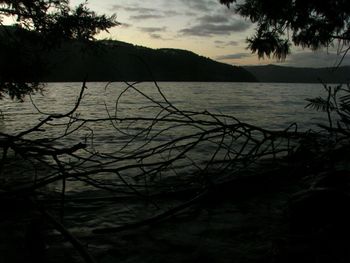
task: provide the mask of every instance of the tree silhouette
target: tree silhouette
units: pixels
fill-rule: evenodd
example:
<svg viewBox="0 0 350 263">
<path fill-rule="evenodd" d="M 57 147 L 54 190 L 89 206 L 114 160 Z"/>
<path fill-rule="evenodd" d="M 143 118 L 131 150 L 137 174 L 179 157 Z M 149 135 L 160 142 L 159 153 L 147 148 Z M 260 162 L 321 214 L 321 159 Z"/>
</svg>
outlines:
<svg viewBox="0 0 350 263">
<path fill-rule="evenodd" d="M 25 95 L 41 88 L 38 80 L 41 73 L 47 69 L 45 62 L 40 56 L 41 51 L 60 44 L 63 40 L 76 40 L 89 41 L 94 40 L 94 36 L 101 31 L 106 31 L 110 28 L 117 25 L 116 16 L 97 15 L 94 11 L 89 10 L 87 6 L 87 2 L 81 4 L 74 8 L 71 8 L 68 0 L 61 1 L 53 0 L 44 0 L 24 1 L 13 0 L 9 1 L 0 1 L 0 23 L 1 27 L 0 38 L 0 50 L 15 50 L 15 56 L 7 54 L 1 54 L 6 63 L 6 67 L 0 68 L 0 98 L 5 94 L 9 94 L 11 98 L 22 99 Z M 3 17 L 13 17 L 15 20 L 15 25 L 11 31 L 3 26 Z M 24 29 L 36 32 L 36 34 L 31 34 L 29 45 L 27 46 L 22 45 L 21 40 L 26 33 Z M 28 33 L 26 38 L 28 41 Z"/>
<path fill-rule="evenodd" d="M 291 42 L 298 46 L 307 47 L 315 50 L 324 47 L 328 47 L 338 43 L 340 48 L 345 47 L 342 53 L 347 53 L 350 39 L 350 2 L 345 0 L 316 1 L 312 0 L 289 0 L 285 1 L 273 0 L 264 1 L 258 0 L 247 0 L 243 1 L 229 0 L 220 0 L 221 4 L 225 4 L 229 7 L 234 3 L 234 8 L 237 13 L 249 19 L 256 24 L 256 33 L 250 38 L 248 38 L 248 47 L 261 58 L 265 56 L 269 57 L 272 56 L 278 59 L 285 59 L 290 50 Z"/>
</svg>

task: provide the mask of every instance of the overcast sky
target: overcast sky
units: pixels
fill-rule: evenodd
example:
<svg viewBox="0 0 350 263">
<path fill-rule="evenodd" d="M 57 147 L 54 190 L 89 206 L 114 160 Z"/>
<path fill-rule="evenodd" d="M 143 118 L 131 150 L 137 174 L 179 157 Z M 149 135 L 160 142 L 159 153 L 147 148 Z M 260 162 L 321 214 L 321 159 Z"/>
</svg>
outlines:
<svg viewBox="0 0 350 263">
<path fill-rule="evenodd" d="M 115 12 L 118 21 L 123 24 L 111 30 L 109 34 L 101 34 L 101 39 L 105 37 L 153 48 L 176 48 L 189 50 L 201 55 L 223 62 L 238 65 L 249 65 L 278 63 L 274 60 L 258 60 L 256 56 L 246 49 L 246 38 L 252 35 L 254 31 L 254 25 L 236 14 L 225 6 L 219 4 L 219 0 L 104 0 L 89 0 L 89 7 L 99 13 L 111 14 Z M 325 67 L 332 66 L 340 60 L 335 51 L 331 49 L 323 51 L 311 52 L 307 49 L 293 48 L 293 54 L 282 64 L 296 66 L 308 66 Z M 81 0 L 71 0 L 72 5 L 76 5 L 82 2 Z M 350 58 L 346 58 L 343 64 L 350 64 Z"/>
</svg>

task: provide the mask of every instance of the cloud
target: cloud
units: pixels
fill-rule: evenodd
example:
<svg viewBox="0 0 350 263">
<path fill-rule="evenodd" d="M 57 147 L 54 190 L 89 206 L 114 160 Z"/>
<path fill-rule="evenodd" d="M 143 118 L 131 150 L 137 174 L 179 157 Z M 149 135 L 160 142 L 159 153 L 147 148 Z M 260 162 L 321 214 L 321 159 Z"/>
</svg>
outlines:
<svg viewBox="0 0 350 263">
<path fill-rule="evenodd" d="M 112 5 L 111 9 L 114 11 L 122 10 L 127 12 L 131 14 L 129 18 L 133 20 L 139 20 L 158 19 L 165 18 L 178 15 L 180 14 L 179 12 L 172 10 L 163 10 L 145 7 L 140 6 L 138 5 L 126 6 L 116 5 Z"/>
<path fill-rule="evenodd" d="M 214 15 L 205 15 L 199 18 L 198 19 L 199 22 L 203 24 L 206 23 L 228 23 L 230 22 L 230 18 L 227 16 L 221 14 L 218 14 Z"/>
<path fill-rule="evenodd" d="M 249 53 L 234 53 L 236 54 L 232 54 L 224 55 L 216 57 L 217 60 L 230 60 L 241 59 L 253 56 Z"/>
<path fill-rule="evenodd" d="M 209 14 L 203 13 L 195 18 L 195 22 L 187 28 L 183 28 L 178 32 L 182 35 L 191 36 L 200 36 L 205 37 L 217 35 L 228 35 L 233 32 L 241 32 L 247 30 L 251 25 L 251 23 L 238 16 L 234 15 L 231 13 L 226 13 L 221 10 L 216 8 Z"/>
<path fill-rule="evenodd" d="M 165 27 L 139 27 L 138 29 L 142 31 L 143 32 L 151 33 L 158 32 L 165 32 L 167 28 Z"/>
<path fill-rule="evenodd" d="M 157 19 L 164 18 L 164 16 L 160 14 L 137 14 L 139 15 L 134 15 L 129 17 L 130 19 L 135 20 L 140 20 Z"/>
<path fill-rule="evenodd" d="M 163 39 L 163 37 L 159 34 L 155 33 L 151 33 L 150 36 L 151 38 L 156 39 Z"/>
<path fill-rule="evenodd" d="M 154 9 L 142 7 L 134 5 L 132 6 L 125 6 L 113 4 L 111 8 L 112 11 L 124 10 L 130 12 L 145 13 L 149 13 L 154 12 Z"/>
<path fill-rule="evenodd" d="M 239 42 L 237 41 L 230 41 L 225 44 L 228 46 L 238 46 L 239 44 Z"/>
<path fill-rule="evenodd" d="M 237 41 L 233 41 L 235 40 L 229 41 L 215 40 L 214 42 L 216 45 L 216 47 L 221 48 L 236 46 L 238 46 L 240 43 Z"/>
<path fill-rule="evenodd" d="M 190 10 L 202 12 L 204 11 L 207 12 L 213 10 L 213 8 L 218 6 L 219 5 L 218 2 L 216 2 L 212 0 L 180 0 L 181 3 L 190 8 L 192 9 Z"/>
<path fill-rule="evenodd" d="M 179 33 L 186 36 L 200 36 L 205 37 L 217 35 L 228 35 L 233 32 L 241 32 L 247 30 L 250 26 L 250 24 L 242 20 L 235 20 L 237 21 L 233 21 L 229 24 L 217 24 L 213 23 L 211 24 L 201 23 L 193 26 L 189 28 L 181 29 Z"/>
<path fill-rule="evenodd" d="M 172 39 L 170 38 L 166 38 L 161 35 L 157 33 L 153 33 L 149 34 L 150 37 L 154 39 L 157 39 L 165 41 L 170 40 Z"/>
<path fill-rule="evenodd" d="M 167 27 L 138 27 L 139 30 L 143 32 L 148 33 L 151 38 L 155 39 L 166 40 L 170 40 L 170 38 L 166 38 L 159 34 L 161 32 L 165 32 L 167 31 Z"/>
<path fill-rule="evenodd" d="M 120 26 L 122 28 L 128 28 L 132 27 L 132 25 L 127 23 L 121 23 Z"/>
</svg>

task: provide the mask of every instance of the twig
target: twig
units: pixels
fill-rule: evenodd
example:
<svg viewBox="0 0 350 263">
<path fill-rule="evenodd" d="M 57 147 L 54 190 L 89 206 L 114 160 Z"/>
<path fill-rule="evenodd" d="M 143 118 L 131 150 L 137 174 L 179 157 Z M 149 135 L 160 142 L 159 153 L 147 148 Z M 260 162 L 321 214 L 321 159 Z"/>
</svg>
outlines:
<svg viewBox="0 0 350 263">
<path fill-rule="evenodd" d="M 81 256 L 84 260 L 87 263 L 97 263 L 95 260 L 80 241 L 76 238 L 59 222 L 48 212 L 37 204 L 32 198 L 31 200 L 32 202 L 42 215 L 44 215 L 47 220 L 53 225 L 55 229 L 61 233 L 73 246 Z"/>
</svg>

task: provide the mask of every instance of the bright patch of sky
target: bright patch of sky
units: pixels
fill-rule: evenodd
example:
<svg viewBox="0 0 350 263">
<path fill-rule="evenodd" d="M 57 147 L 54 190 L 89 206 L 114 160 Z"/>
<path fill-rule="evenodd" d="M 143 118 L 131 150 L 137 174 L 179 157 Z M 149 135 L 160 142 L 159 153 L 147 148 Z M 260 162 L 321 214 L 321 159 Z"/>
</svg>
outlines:
<svg viewBox="0 0 350 263">
<path fill-rule="evenodd" d="M 144 1 L 138 0 L 89 0 L 89 7 L 100 13 L 116 13 L 118 21 L 123 25 L 110 30 L 110 34 L 101 34 L 101 37 L 107 37 L 153 48 L 177 48 L 190 50 L 201 55 L 215 59 L 220 55 L 245 51 L 245 39 L 251 30 L 251 23 L 236 15 L 216 0 L 175 0 L 171 1 L 165 0 Z M 79 3 L 79 0 L 71 1 L 74 4 Z"/>
</svg>

